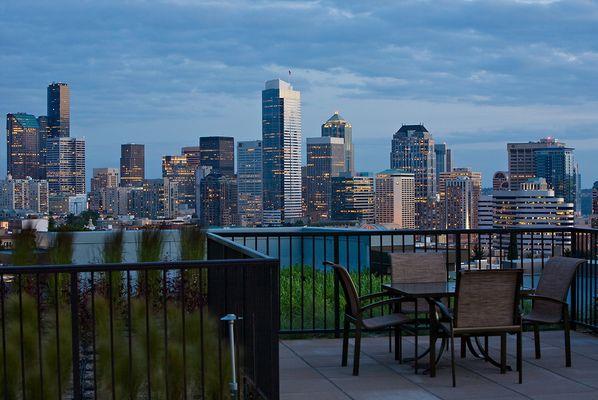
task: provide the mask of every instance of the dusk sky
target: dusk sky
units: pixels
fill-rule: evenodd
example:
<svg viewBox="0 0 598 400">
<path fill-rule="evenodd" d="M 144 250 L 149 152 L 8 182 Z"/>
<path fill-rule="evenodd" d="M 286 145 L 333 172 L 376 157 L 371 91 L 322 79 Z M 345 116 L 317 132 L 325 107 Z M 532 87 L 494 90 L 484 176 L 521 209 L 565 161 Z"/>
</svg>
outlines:
<svg viewBox="0 0 598 400">
<path fill-rule="evenodd" d="M 391 137 L 402 124 L 423 123 L 439 142 L 446 142 L 453 150 L 454 165 L 482 171 L 486 187 L 494 171 L 506 168 L 506 141 L 528 141 L 551 135 L 575 148 L 585 189 L 598 177 L 598 2 L 585 1 L 362 1 L 354 2 L 302 1 L 185 0 L 139 1 L 132 0 L 50 1 L 1 1 L 0 48 L 0 112 L 46 113 L 46 86 L 53 81 L 67 82 L 71 89 L 71 136 L 86 137 L 88 178 L 93 167 L 118 167 L 121 142 L 145 143 L 147 177 L 160 177 L 162 154 L 177 154 L 182 146 L 197 145 L 200 135 L 227 135 L 242 140 L 261 138 L 261 91 L 266 80 L 277 78 L 288 79 L 302 93 L 303 137 L 319 136 L 321 124 L 337 109 L 353 126 L 357 170 L 374 172 L 388 168 Z M 6 147 L 0 146 L 1 172 L 6 173 Z"/>
</svg>

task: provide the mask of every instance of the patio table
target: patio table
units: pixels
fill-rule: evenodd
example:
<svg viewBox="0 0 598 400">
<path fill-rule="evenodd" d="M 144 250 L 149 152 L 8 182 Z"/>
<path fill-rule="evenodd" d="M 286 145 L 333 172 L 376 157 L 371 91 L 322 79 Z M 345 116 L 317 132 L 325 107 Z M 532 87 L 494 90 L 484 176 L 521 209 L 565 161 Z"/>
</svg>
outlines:
<svg viewBox="0 0 598 400">
<path fill-rule="evenodd" d="M 447 282 L 413 283 L 397 283 L 383 284 L 382 289 L 395 296 L 402 296 L 415 299 L 423 299 L 427 300 L 429 307 L 428 312 L 430 329 L 434 324 L 434 319 L 435 307 L 434 300 L 439 300 L 455 296 L 456 286 L 456 281 L 451 281 Z M 498 367 L 501 365 L 489 355 L 487 338 L 486 336 L 483 347 L 477 336 L 472 343 L 472 337 L 462 339 L 461 353 L 464 358 L 466 345 L 474 357 L 483 359 Z M 427 370 L 432 378 L 436 375 L 436 364 L 437 364 L 447 346 L 446 338 L 442 338 L 440 349 L 437 356 L 435 347 L 431 346 L 419 357 L 417 351 L 418 341 L 416 332 L 415 339 L 415 356 L 413 360 L 416 374 L 418 370 L 418 360 L 429 353 L 429 362 Z M 522 288 L 521 294 L 530 293 L 532 289 L 526 288 Z M 418 318 L 414 318 L 415 330 L 417 333 L 418 325 Z M 416 313 L 419 312 L 416 300 Z M 507 369 L 512 369 L 508 365 Z"/>
</svg>

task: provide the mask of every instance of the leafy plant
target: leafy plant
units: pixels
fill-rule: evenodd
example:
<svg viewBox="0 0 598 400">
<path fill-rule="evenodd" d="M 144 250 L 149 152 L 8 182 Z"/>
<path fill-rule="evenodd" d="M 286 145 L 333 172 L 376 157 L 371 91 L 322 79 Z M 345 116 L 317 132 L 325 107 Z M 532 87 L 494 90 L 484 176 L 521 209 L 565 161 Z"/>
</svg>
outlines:
<svg viewBox="0 0 598 400">
<path fill-rule="evenodd" d="M 123 258 L 124 238 L 124 230 L 118 230 L 108 234 L 105 237 L 103 245 L 103 263 L 121 263 Z M 104 289 L 107 290 L 109 284 L 113 285 L 112 286 L 113 300 L 117 300 L 121 295 L 123 291 L 123 273 L 119 271 L 109 272 L 105 273 L 104 277 L 110 276 L 110 282 L 106 280 L 103 283 Z"/>
<path fill-rule="evenodd" d="M 137 256 L 138 262 L 151 262 L 160 261 L 162 253 L 162 249 L 164 240 L 162 232 L 160 229 L 151 228 L 142 230 L 137 243 Z M 138 275 L 139 286 L 140 292 L 150 295 L 155 302 L 160 294 L 161 273 L 156 270 L 147 271 L 140 271 Z"/>
<path fill-rule="evenodd" d="M 206 235 L 204 230 L 196 226 L 192 227 L 187 227 L 180 230 L 180 234 L 181 260 L 203 260 L 205 257 L 206 239 Z"/>
<path fill-rule="evenodd" d="M 483 249 L 481 248 L 476 244 L 473 249 L 472 251 L 473 253 L 473 259 L 476 260 L 480 260 L 484 259 L 485 255 L 485 253 Z"/>
<path fill-rule="evenodd" d="M 22 230 L 13 235 L 13 248 L 11 260 L 12 264 L 18 266 L 31 265 L 36 263 L 36 238 L 34 230 Z"/>
</svg>

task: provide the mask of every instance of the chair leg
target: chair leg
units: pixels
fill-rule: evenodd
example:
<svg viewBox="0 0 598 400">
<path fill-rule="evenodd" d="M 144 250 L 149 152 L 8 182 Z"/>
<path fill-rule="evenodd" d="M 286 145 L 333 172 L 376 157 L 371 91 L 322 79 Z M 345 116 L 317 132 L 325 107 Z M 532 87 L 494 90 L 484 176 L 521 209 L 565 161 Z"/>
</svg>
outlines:
<svg viewBox="0 0 598 400">
<path fill-rule="evenodd" d="M 453 387 L 456 387 L 456 383 L 455 358 L 455 347 L 454 336 L 455 335 L 451 334 L 450 342 L 451 352 L 451 361 L 452 379 L 452 383 Z"/>
<path fill-rule="evenodd" d="M 350 323 L 349 321 L 346 317 L 345 319 L 343 331 L 342 357 L 341 367 L 342 366 L 344 367 L 347 366 L 348 353 L 349 335 Z"/>
<path fill-rule="evenodd" d="M 436 358 L 436 340 L 437 342 L 436 333 L 432 330 L 431 329 L 429 343 L 430 348 L 429 359 L 430 360 L 429 371 L 430 377 L 435 377 L 436 373 L 436 364 L 435 366 Z"/>
<path fill-rule="evenodd" d="M 565 319 L 564 327 L 565 345 L 566 367 L 571 367 L 571 353 L 570 332 L 570 325 L 568 319 Z"/>
<path fill-rule="evenodd" d="M 400 326 L 396 326 L 395 329 L 395 360 L 398 360 L 400 364 L 401 362 L 402 364 L 402 330 Z"/>
<path fill-rule="evenodd" d="M 467 340 L 465 336 L 464 335 L 461 339 L 460 344 L 461 342 L 460 351 L 460 357 L 462 358 L 466 358 L 466 349 L 467 351 L 466 344 L 466 340 Z"/>
<path fill-rule="evenodd" d="M 540 360 L 541 356 L 540 339 L 540 335 L 539 328 L 538 324 L 533 324 L 534 336 L 535 354 L 535 358 Z"/>
<path fill-rule="evenodd" d="M 353 374 L 354 376 L 358 376 L 359 372 L 360 352 L 361 340 L 361 328 L 360 324 L 356 324 L 355 336 L 354 357 Z"/>
<path fill-rule="evenodd" d="M 501 351 L 500 358 L 500 373 L 505 375 L 506 371 L 506 357 L 507 351 L 506 334 L 504 333 L 500 335 L 501 337 L 501 346 L 500 353 Z"/>
<path fill-rule="evenodd" d="M 522 332 L 518 332 L 517 335 L 517 368 L 518 374 L 519 384 L 522 384 Z"/>
</svg>

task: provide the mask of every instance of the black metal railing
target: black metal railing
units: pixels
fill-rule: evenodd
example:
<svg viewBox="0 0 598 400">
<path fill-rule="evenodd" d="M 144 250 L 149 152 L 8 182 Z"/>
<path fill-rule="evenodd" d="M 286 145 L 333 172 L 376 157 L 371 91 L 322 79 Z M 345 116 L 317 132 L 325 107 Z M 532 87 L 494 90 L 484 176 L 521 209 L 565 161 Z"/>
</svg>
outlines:
<svg viewBox="0 0 598 400">
<path fill-rule="evenodd" d="M 454 277 L 454 270 L 480 268 L 524 268 L 525 286 L 534 287 L 548 257 L 561 255 L 586 258 L 587 262 L 580 268 L 571 290 L 571 314 L 576 324 L 598 329 L 598 306 L 597 299 L 598 267 L 597 244 L 598 230 L 570 228 L 439 230 L 371 230 L 319 228 L 279 228 L 281 229 L 220 230 L 212 231 L 217 235 L 228 238 L 262 253 L 280 259 L 280 325 L 282 334 L 327 333 L 339 334 L 342 321 L 343 300 L 339 294 L 338 283 L 331 269 L 322 264 L 324 260 L 333 261 L 346 267 L 352 275 L 360 295 L 379 291 L 383 283 L 390 282 L 388 252 L 444 252 L 449 278 Z"/>
<path fill-rule="evenodd" d="M 139 263 L 64 265 L 6 266 L 0 269 L 1 365 L 0 390 L 4 399 L 23 398 L 33 399 L 60 398 L 88 399 L 143 398 L 187 399 L 230 398 L 228 382 L 232 380 L 229 341 L 225 324 L 218 319 L 227 313 L 243 318 L 235 323 L 237 379 L 240 383 L 239 397 L 278 399 L 278 285 L 279 265 L 277 260 L 257 253 L 227 239 L 208 233 L 208 260 Z"/>
</svg>

